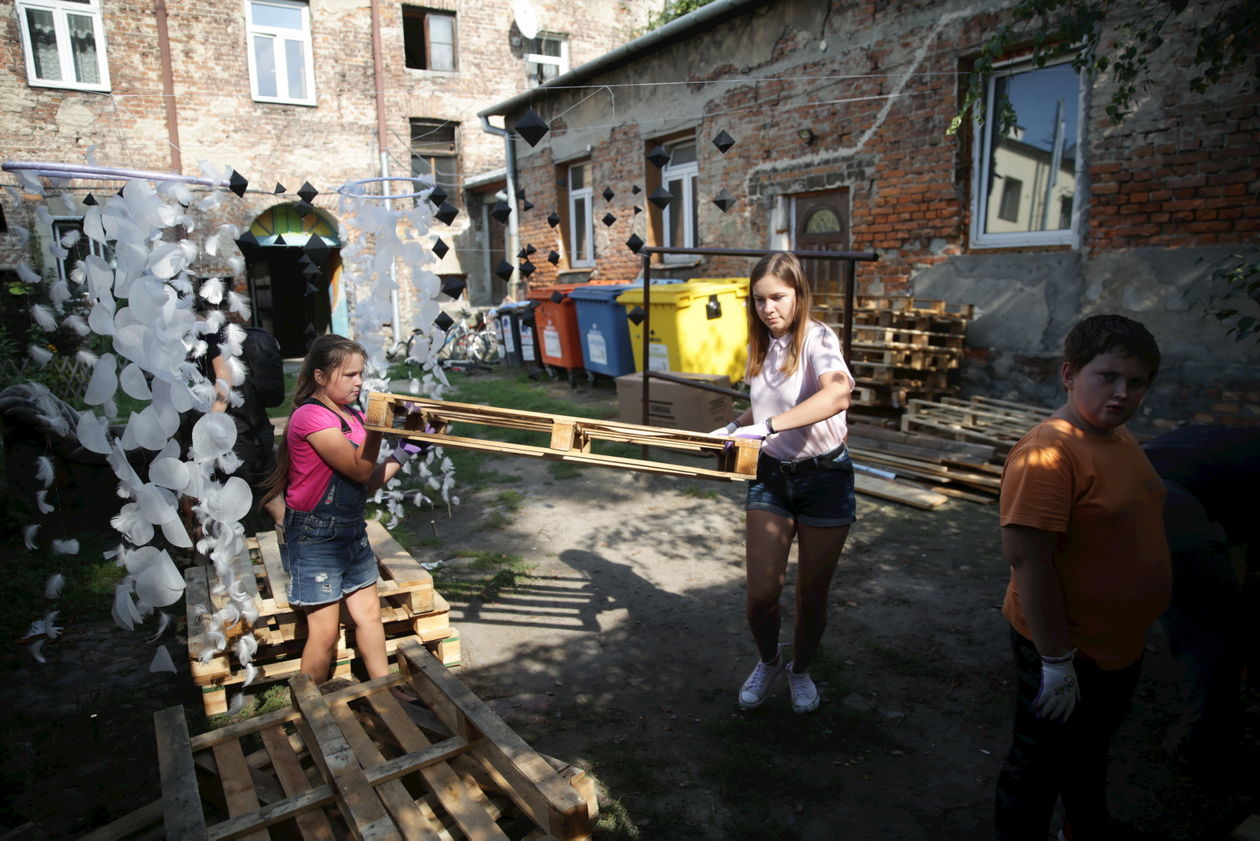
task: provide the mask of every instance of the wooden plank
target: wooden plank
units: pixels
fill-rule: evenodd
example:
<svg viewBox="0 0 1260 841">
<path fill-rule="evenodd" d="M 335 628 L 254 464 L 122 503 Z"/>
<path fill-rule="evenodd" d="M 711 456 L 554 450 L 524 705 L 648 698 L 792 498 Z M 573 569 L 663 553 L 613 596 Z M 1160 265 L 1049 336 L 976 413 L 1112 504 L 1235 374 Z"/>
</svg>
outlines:
<svg viewBox="0 0 1260 841">
<path fill-rule="evenodd" d="M 209 590 L 207 574 L 208 567 L 193 565 L 185 570 L 187 630 L 190 659 L 190 671 L 195 685 L 204 686 L 229 675 L 231 670 L 227 656 L 221 652 L 212 657 L 208 662 L 202 663 L 198 657 L 202 651 L 210 648 L 211 642 L 201 618 L 195 611 L 197 605 L 205 606 L 210 604 Z"/>
<path fill-rule="evenodd" d="M 1260 841 L 1260 815 L 1251 815 L 1231 832 L 1230 841 Z"/>
<path fill-rule="evenodd" d="M 948 501 L 948 497 L 932 492 L 908 486 L 904 484 L 859 473 L 855 473 L 855 489 L 860 493 L 909 505 L 920 509 L 929 510 L 940 506 Z"/>
<path fill-rule="evenodd" d="M 331 786 L 324 784 L 315 787 L 297 796 L 288 798 L 263 807 L 252 813 L 228 819 L 212 827 L 209 837 L 212 841 L 227 841 L 243 837 L 259 828 L 264 828 L 309 813 L 313 810 L 336 803 L 336 793 Z"/>
<path fill-rule="evenodd" d="M 251 779 L 249 768 L 245 760 L 240 742 L 233 740 L 217 744 L 211 749 L 218 769 L 219 783 L 223 790 L 224 800 L 229 816 L 236 818 L 256 812 L 261 807 Z M 249 841 L 268 841 L 270 834 L 264 829 L 239 836 Z"/>
<path fill-rule="evenodd" d="M 192 841 L 208 838 L 187 727 L 182 706 L 174 706 L 155 712 L 154 717 L 162 795 L 164 825 L 168 838 Z"/>
<path fill-rule="evenodd" d="M 162 821 L 164 801 L 159 799 L 128 813 L 101 827 L 81 837 L 78 841 L 117 841 Z"/>
<path fill-rule="evenodd" d="M 481 805 L 469 795 L 466 785 L 444 761 L 436 764 L 421 766 L 420 772 L 443 807 L 470 838 L 510 841 Z M 427 737 L 410 721 L 393 695 L 386 692 L 369 696 L 368 701 L 403 749 L 410 753 L 420 752 L 432 746 Z M 469 740 L 456 736 L 462 746 L 460 752 L 468 749 Z M 425 660 L 434 659 L 425 653 Z"/>
<path fill-rule="evenodd" d="M 432 610 L 434 598 L 432 577 L 388 532 L 378 520 L 368 520 L 367 525 L 367 535 L 384 574 L 377 587 L 383 596 L 405 591 L 409 608 L 413 613 L 422 614 Z"/>
<path fill-rule="evenodd" d="M 987 489 L 997 492 L 1000 488 L 1000 478 L 985 474 L 947 466 L 936 463 L 929 463 L 903 458 L 885 453 L 873 453 L 857 450 L 850 450 L 855 460 L 868 462 L 873 464 L 913 471 L 922 476 L 968 484 L 978 488 Z"/>
<path fill-rule="evenodd" d="M 328 706 L 309 676 L 300 674 L 290 682 L 293 699 L 313 740 L 308 742 L 308 750 L 319 757 L 321 768 L 326 769 L 328 781 L 340 795 L 343 815 L 355 837 L 361 841 L 372 841 L 401 838 L 399 833 L 363 773 L 350 746 L 339 731 Z"/>
<path fill-rule="evenodd" d="M 558 777 L 546 762 L 485 704 L 416 643 L 406 642 L 399 646 L 400 662 L 410 670 L 411 684 L 425 701 L 454 732 L 472 741 L 468 734 L 484 735 L 488 742 L 477 756 L 495 767 L 500 773 L 514 777 L 511 794 L 517 805 L 533 817 L 539 826 L 563 838 L 579 837 L 590 832 L 589 814 L 581 797 Z"/>
<path fill-rule="evenodd" d="M 277 609 L 288 609 L 287 590 L 288 575 L 283 568 L 277 534 L 275 530 L 260 532 L 258 538 L 259 549 L 267 576 L 272 599 Z"/>
<path fill-rule="evenodd" d="M 286 795 L 293 797 L 309 792 L 312 787 L 302 767 L 299 759 L 281 725 L 263 729 L 260 734 L 278 781 Z M 322 811 L 312 810 L 296 815 L 296 822 L 304 838 L 314 841 L 331 841 L 334 837 L 331 826 Z"/>
<path fill-rule="evenodd" d="M 944 457 L 950 457 L 969 462 L 980 463 L 990 463 L 995 457 L 995 447 L 941 438 L 930 434 L 909 432 L 901 430 L 889 429 L 862 420 L 862 416 L 850 414 L 849 419 L 849 435 L 863 440 L 870 439 L 914 446 L 937 451 Z"/>
</svg>

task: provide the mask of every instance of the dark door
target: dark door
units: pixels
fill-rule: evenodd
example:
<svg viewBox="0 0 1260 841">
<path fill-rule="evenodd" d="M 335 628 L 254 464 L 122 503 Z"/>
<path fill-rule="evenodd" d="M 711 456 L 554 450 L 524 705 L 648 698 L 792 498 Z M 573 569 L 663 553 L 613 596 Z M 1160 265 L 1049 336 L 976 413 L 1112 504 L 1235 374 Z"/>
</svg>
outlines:
<svg viewBox="0 0 1260 841">
<path fill-rule="evenodd" d="M 311 339 L 329 331 L 331 322 L 327 267 L 322 267 L 319 274 L 305 275 L 303 264 L 299 262 L 304 252 L 301 247 L 281 246 L 264 246 L 261 251 L 261 259 L 251 263 L 249 273 L 253 284 L 258 323 L 274 335 L 286 357 L 304 357 Z"/>
<path fill-rule="evenodd" d="M 849 193 L 848 188 L 796 196 L 794 211 L 795 224 L 794 239 L 795 248 L 799 250 L 830 251 L 845 251 L 850 250 Z M 839 260 L 804 260 L 804 268 L 813 285 L 813 290 L 821 296 L 843 295 L 844 262 Z"/>
</svg>

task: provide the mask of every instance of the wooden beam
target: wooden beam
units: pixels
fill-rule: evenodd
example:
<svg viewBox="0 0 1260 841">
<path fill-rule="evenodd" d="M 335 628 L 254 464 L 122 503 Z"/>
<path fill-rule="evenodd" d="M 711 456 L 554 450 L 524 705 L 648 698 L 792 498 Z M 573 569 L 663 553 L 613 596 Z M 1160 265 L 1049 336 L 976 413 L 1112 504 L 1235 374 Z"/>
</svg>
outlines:
<svg viewBox="0 0 1260 841">
<path fill-rule="evenodd" d="M 174 706 L 155 712 L 154 717 L 163 805 L 163 815 L 167 838 L 183 841 L 200 841 L 208 838 L 187 726 L 182 706 Z"/>
</svg>

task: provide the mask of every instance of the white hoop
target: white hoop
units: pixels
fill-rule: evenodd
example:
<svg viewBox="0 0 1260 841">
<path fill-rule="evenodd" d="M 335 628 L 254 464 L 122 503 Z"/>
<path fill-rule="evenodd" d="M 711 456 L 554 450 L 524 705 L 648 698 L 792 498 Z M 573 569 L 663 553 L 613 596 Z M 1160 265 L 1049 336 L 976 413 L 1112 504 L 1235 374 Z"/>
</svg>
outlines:
<svg viewBox="0 0 1260 841">
<path fill-rule="evenodd" d="M 118 168 L 47 162 L 11 161 L 0 165 L 4 171 L 25 171 L 37 176 L 56 178 L 69 178 L 87 180 L 122 180 L 139 179 L 187 183 L 210 187 L 230 187 L 228 182 L 173 173 Z"/>
<path fill-rule="evenodd" d="M 387 176 L 353 180 L 347 182 L 337 189 L 338 194 L 348 197 L 381 200 L 408 199 L 408 198 L 417 199 L 423 198 L 426 192 L 431 192 L 436 186 L 423 179 L 411 177 L 397 176 Z M 384 195 L 376 195 L 354 190 L 355 187 L 373 183 L 390 182 L 394 181 L 415 183 L 422 184 L 422 189 L 407 193 Z"/>
</svg>

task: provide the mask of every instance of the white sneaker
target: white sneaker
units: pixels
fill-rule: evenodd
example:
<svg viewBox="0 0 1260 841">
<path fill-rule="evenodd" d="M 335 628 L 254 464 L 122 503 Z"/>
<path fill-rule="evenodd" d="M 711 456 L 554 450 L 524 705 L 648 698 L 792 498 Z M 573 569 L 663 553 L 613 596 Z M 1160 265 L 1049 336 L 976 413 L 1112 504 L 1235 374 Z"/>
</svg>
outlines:
<svg viewBox="0 0 1260 841">
<path fill-rule="evenodd" d="M 774 682 L 785 667 L 781 656 L 777 656 L 775 662 L 768 664 L 760 661 L 746 680 L 740 690 L 738 700 L 739 707 L 744 710 L 750 710 L 759 707 L 765 700 Z"/>
<path fill-rule="evenodd" d="M 814 683 L 807 672 L 799 674 L 792 671 L 792 662 L 786 666 L 790 696 L 793 710 L 797 713 L 808 713 L 817 709 L 820 703 L 820 695 Z"/>
</svg>

